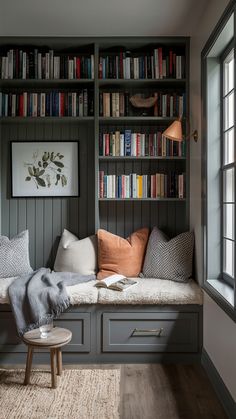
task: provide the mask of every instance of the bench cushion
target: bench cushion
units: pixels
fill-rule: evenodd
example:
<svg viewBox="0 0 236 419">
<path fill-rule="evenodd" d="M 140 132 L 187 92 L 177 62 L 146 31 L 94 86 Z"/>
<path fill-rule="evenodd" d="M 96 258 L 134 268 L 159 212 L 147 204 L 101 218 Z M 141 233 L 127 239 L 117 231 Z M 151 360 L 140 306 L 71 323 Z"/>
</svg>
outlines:
<svg viewBox="0 0 236 419">
<path fill-rule="evenodd" d="M 194 280 L 191 280 L 187 283 L 177 283 L 170 280 L 166 280 L 153 278 L 133 278 L 138 281 L 138 284 L 123 292 L 114 291 L 103 288 L 99 289 L 98 302 L 100 304 L 153 304 L 164 305 L 193 304 L 202 305 L 203 301 L 202 290 Z"/>
<path fill-rule="evenodd" d="M 78 284 L 67 288 L 67 289 L 72 305 L 89 304 L 143 304 L 172 305 L 193 304 L 202 305 L 203 298 L 201 289 L 194 280 L 191 280 L 187 283 L 176 283 L 172 281 L 153 278 L 135 278 L 138 282 L 138 284 L 123 292 L 108 290 L 103 288 L 97 289 L 94 285 L 97 281 L 91 281 L 87 283 Z M 8 287 L 15 278 L 10 278 L 6 279 L 0 279 L 0 304 L 9 304 L 8 293 Z"/>
<path fill-rule="evenodd" d="M 98 289 L 94 286 L 96 282 L 94 279 L 94 281 L 90 281 L 86 283 L 83 283 L 72 286 L 66 287 L 68 294 L 70 298 L 71 305 L 86 304 L 96 304 L 98 301 Z M 10 285 L 16 278 L 0 278 L 0 304 L 9 304 L 8 289 Z"/>
</svg>

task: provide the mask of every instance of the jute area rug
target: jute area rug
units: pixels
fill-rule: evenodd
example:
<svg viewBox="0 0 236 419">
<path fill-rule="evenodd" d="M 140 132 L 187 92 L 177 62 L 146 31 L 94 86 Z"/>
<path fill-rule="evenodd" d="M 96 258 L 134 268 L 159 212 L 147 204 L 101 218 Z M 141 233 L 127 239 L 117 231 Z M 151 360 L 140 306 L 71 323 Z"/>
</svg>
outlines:
<svg viewBox="0 0 236 419">
<path fill-rule="evenodd" d="M 116 369 L 79 369 L 73 370 L 65 369 L 62 374 L 58 379 L 58 385 L 57 389 L 50 389 L 51 377 L 49 371 L 36 370 L 32 370 L 30 384 L 26 386 L 22 385 L 24 378 L 24 370 L 12 370 L 0 369 L 0 419 L 118 419 L 120 374 L 120 370 Z"/>
</svg>

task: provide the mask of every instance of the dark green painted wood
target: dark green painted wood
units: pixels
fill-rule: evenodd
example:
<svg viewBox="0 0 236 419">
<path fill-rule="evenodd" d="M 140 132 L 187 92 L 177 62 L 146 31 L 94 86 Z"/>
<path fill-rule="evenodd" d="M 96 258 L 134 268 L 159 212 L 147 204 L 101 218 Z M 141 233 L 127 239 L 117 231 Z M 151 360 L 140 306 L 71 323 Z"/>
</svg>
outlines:
<svg viewBox="0 0 236 419">
<path fill-rule="evenodd" d="M 198 352 L 198 317 L 197 313 L 124 313 L 103 313 L 103 338 L 102 347 L 104 352 L 178 352 Z M 136 329 L 144 331 L 146 335 L 138 336 L 133 335 Z M 151 330 L 161 330 L 160 336 L 153 336 Z"/>
<path fill-rule="evenodd" d="M 167 126 L 174 118 L 143 117 L 99 118 L 99 89 L 114 88 L 132 89 L 147 88 L 148 92 L 155 88 L 186 89 L 188 97 L 189 69 L 189 37 L 87 37 L 83 38 L 71 37 L 0 37 L 0 45 L 19 46 L 23 45 L 40 46 L 45 45 L 58 51 L 69 48 L 73 51 L 94 53 L 95 65 L 95 76 L 93 80 L 0 80 L 0 89 L 64 89 L 72 89 L 87 86 L 94 90 L 94 117 L 38 118 L 2 118 L 0 122 L 1 133 L 2 161 L 1 192 L 1 233 L 11 236 L 29 227 L 30 232 L 30 252 L 31 264 L 35 268 L 45 265 L 53 266 L 58 240 L 65 227 L 81 238 L 94 233 L 99 226 L 122 236 L 127 236 L 134 230 L 142 227 L 158 225 L 172 235 L 188 228 L 189 195 L 186 200 L 161 201 L 163 200 L 98 201 L 98 170 L 101 168 L 115 174 L 138 172 L 143 173 L 149 172 L 156 173 L 158 169 L 164 169 L 176 163 L 176 167 L 187 168 L 187 177 L 189 176 L 188 159 L 175 159 L 175 162 L 160 158 L 142 159 L 98 159 L 98 141 L 99 129 L 110 130 L 125 128 L 142 129 L 146 132 L 161 126 Z M 9 178 L 10 168 L 8 142 L 12 140 L 52 140 L 63 141 L 78 140 L 80 151 L 80 198 L 10 199 L 10 182 Z M 155 46 L 159 44 L 185 47 L 186 53 L 186 80 L 98 80 L 98 62 L 100 50 L 122 45 L 126 48 L 136 49 L 147 46 Z"/>
<path fill-rule="evenodd" d="M 126 362 L 136 363 L 143 362 L 195 362 L 199 361 L 202 347 L 202 306 L 194 305 L 173 305 L 169 306 L 151 305 L 122 305 L 117 306 L 93 304 L 94 305 L 86 305 L 74 306 L 69 309 L 55 321 L 58 326 L 65 327 L 71 330 L 73 334 L 73 339 L 71 343 L 64 352 L 63 359 L 75 363 L 90 363 L 95 362 L 99 363 Z M 112 338 L 119 339 L 123 333 L 121 324 L 120 330 L 121 335 L 116 336 L 117 328 L 112 324 L 106 324 L 105 318 L 110 319 L 124 320 L 128 322 L 133 322 L 135 318 L 141 322 L 151 321 L 152 319 L 169 322 L 169 339 L 177 339 L 177 346 L 172 346 L 171 354 L 163 348 L 154 348 L 156 353 L 152 353 L 150 337 L 145 338 L 144 346 L 136 346 L 131 352 L 131 349 L 108 347 L 109 352 L 106 352 L 106 337 L 111 333 Z M 11 363 L 19 363 L 24 362 L 27 348 L 21 342 L 17 335 L 13 316 L 9 305 L 0 305 L 0 365 Z M 45 362 L 45 356 L 40 353 L 36 360 L 39 362 Z M 188 319 L 191 324 L 191 333 L 189 329 Z M 177 327 L 179 337 L 176 335 L 175 326 Z M 165 336 L 165 344 L 168 338 Z M 107 326 L 111 327 L 110 332 Z M 192 345 L 194 341 L 194 349 Z"/>
</svg>

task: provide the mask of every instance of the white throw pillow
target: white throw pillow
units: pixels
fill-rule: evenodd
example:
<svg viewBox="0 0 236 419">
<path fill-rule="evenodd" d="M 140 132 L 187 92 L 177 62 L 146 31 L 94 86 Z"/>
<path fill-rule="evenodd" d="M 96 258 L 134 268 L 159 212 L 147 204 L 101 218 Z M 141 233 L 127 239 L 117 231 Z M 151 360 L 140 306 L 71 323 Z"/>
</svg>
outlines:
<svg viewBox="0 0 236 419">
<path fill-rule="evenodd" d="M 79 273 L 83 275 L 89 275 L 97 273 L 97 236 L 95 235 L 79 240 L 75 235 L 64 229 L 59 245 L 54 265 L 54 270 L 60 272 L 75 272 Z"/>
<path fill-rule="evenodd" d="M 0 278 L 15 277 L 30 273 L 32 272 L 29 259 L 29 235 L 28 230 L 26 230 L 11 239 L 5 236 L 0 236 Z"/>
</svg>

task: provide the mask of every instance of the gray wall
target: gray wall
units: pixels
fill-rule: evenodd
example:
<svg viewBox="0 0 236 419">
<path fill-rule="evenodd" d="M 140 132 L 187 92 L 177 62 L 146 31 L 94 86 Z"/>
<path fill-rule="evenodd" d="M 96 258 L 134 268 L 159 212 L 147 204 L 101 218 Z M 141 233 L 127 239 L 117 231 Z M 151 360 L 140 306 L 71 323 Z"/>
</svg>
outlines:
<svg viewBox="0 0 236 419">
<path fill-rule="evenodd" d="M 236 325 L 214 301 L 206 294 L 204 294 L 203 331 L 203 345 L 220 375 L 235 401 L 236 401 L 236 365 L 235 361 L 236 345 Z M 201 69 L 200 57 L 201 51 L 229 1 L 227 0 L 215 0 L 209 2 L 201 21 L 200 30 L 196 31 L 194 35 L 191 39 L 190 82 L 191 122 L 192 129 L 198 128 L 201 133 Z M 196 271 L 199 283 L 203 281 L 202 261 L 203 263 L 202 240 L 201 211 L 201 144 L 204 139 L 200 137 L 198 143 L 191 142 L 190 179 L 190 225 L 195 230 L 196 246 Z"/>
<path fill-rule="evenodd" d="M 188 35 L 192 33 L 193 29 L 196 25 L 205 5 L 209 0 L 157 0 L 95 0 L 66 0 L 42 0 L 38 1 L 26 0 L 9 0 L 7 1 L 1 1 L 0 26 L 0 35 L 19 36 L 112 36 L 157 36 Z"/>
<path fill-rule="evenodd" d="M 1 181 L 2 195 L 1 199 L 2 205 L 2 227 L 1 234 L 12 237 L 19 232 L 25 229 L 29 229 L 30 241 L 30 258 L 32 267 L 36 268 L 42 266 L 53 264 L 55 253 L 58 243 L 58 238 L 65 227 L 81 238 L 86 236 L 94 231 L 94 151 L 94 135 L 93 124 L 83 124 L 63 122 L 46 122 L 37 120 L 37 122 L 3 123 L 1 129 L 1 160 L 2 164 Z M 37 140 L 41 141 L 46 140 L 55 140 L 59 141 L 66 140 L 79 140 L 80 168 L 79 182 L 80 184 L 80 198 L 52 198 L 38 199 L 31 198 L 25 199 L 11 198 L 10 177 L 10 140 Z"/>
</svg>

